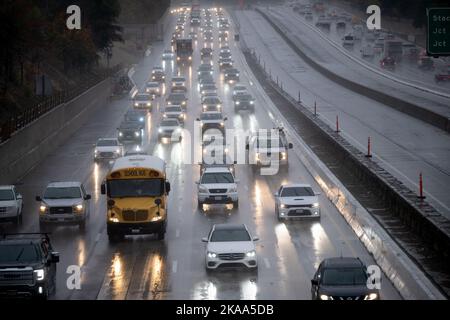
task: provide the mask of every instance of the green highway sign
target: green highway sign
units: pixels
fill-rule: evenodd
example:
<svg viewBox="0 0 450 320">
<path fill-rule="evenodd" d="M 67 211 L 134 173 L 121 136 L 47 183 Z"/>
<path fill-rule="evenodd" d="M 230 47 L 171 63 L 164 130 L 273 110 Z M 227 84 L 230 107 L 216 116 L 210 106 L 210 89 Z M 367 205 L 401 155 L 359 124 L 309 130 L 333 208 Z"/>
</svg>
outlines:
<svg viewBox="0 0 450 320">
<path fill-rule="evenodd" d="M 450 8 L 427 8 L 427 54 L 434 56 L 445 56 L 450 55 Z"/>
</svg>

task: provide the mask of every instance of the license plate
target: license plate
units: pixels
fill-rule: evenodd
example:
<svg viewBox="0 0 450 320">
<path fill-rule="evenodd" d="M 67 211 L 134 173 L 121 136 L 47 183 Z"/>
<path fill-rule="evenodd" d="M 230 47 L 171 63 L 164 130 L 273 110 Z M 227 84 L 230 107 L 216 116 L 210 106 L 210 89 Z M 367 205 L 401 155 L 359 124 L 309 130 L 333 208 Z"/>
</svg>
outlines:
<svg viewBox="0 0 450 320">
<path fill-rule="evenodd" d="M 297 209 L 296 212 L 296 213 L 301 214 L 305 211 L 301 209 Z"/>
<path fill-rule="evenodd" d="M 221 196 L 217 196 L 216 195 L 215 200 L 222 200 L 222 197 Z"/>
<path fill-rule="evenodd" d="M 131 232 L 134 233 L 140 233 L 140 229 L 132 229 Z"/>
</svg>

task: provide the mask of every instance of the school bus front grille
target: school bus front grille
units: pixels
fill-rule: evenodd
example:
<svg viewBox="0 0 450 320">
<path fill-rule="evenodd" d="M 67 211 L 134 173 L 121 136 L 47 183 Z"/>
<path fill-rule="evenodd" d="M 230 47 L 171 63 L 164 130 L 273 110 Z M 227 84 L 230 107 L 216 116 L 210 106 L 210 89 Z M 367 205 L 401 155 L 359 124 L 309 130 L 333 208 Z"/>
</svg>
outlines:
<svg viewBox="0 0 450 320">
<path fill-rule="evenodd" d="M 122 213 L 124 222 L 125 221 L 146 221 L 148 218 L 148 210 L 124 210 Z"/>
</svg>

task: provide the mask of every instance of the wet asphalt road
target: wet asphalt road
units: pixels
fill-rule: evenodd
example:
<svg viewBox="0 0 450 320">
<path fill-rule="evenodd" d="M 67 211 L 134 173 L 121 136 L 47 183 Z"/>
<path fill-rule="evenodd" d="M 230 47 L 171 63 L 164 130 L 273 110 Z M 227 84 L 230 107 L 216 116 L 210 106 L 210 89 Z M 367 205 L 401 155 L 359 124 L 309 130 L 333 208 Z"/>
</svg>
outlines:
<svg viewBox="0 0 450 320">
<path fill-rule="evenodd" d="M 196 187 L 195 181 L 199 179 L 199 165 L 183 164 L 182 157 L 189 149 L 184 139 L 182 143 L 162 144 L 157 141 L 157 130 L 164 98 L 157 98 L 157 106 L 148 118 L 145 139 L 140 148 L 165 159 L 168 164 L 168 175 L 172 188 L 169 198 L 169 218 L 165 241 L 157 241 L 154 236 L 132 236 L 117 244 L 109 244 L 106 232 L 106 199 L 100 192 L 100 185 L 109 168 L 109 163 L 95 164 L 93 160 L 94 144 L 99 137 L 115 137 L 117 128 L 125 112 L 131 105 L 129 97 L 112 100 L 100 108 L 77 132 L 40 164 L 24 176 L 18 189 L 24 196 L 24 224 L 17 229 L 10 225 L 1 225 L 0 232 L 31 232 L 39 230 L 38 215 L 38 203 L 34 201 L 35 195 L 41 194 L 48 182 L 62 180 L 81 180 L 92 197 L 90 205 L 91 214 L 85 231 L 69 226 L 56 226 L 52 228 L 51 239 L 55 250 L 60 251 L 61 261 L 58 266 L 56 299 L 310 299 L 310 280 L 322 259 L 334 256 L 358 256 L 369 266 L 374 261 L 336 209 L 323 195 L 320 199 L 322 216 L 320 221 L 296 221 L 281 223 L 275 218 L 273 194 L 283 182 L 307 182 L 317 191 L 321 190 L 296 155 L 291 151 L 289 169 L 272 176 L 260 176 L 247 165 L 237 165 L 236 175 L 240 182 L 238 186 L 240 205 L 237 210 L 219 207 L 201 213 L 197 208 Z M 214 223 L 246 223 L 252 233 L 260 238 L 256 245 L 260 270 L 256 274 L 240 270 L 218 271 L 207 275 L 204 266 L 204 245 L 201 241 Z M 270 101 L 254 78 L 236 44 L 230 41 L 235 66 L 241 71 L 241 81 L 247 85 L 256 100 L 256 114 L 234 113 L 229 86 L 224 84 L 217 65 L 219 43 L 215 26 L 214 35 L 214 66 L 216 82 L 224 107 L 224 113 L 229 117 L 226 127 L 247 129 L 272 128 L 274 124 L 266 108 Z M 198 40 L 195 45 L 192 67 L 178 69 L 170 63 L 164 65 L 167 74 L 180 72 L 188 78 L 188 110 L 185 128 L 192 132 L 195 120 L 201 112 L 200 98 L 197 88 L 196 70 L 200 62 L 199 50 L 203 45 L 203 40 Z M 164 43 L 154 44 L 152 53 L 137 66 L 134 80 L 141 89 L 154 65 L 161 65 L 161 52 L 170 45 L 170 32 L 167 32 Z M 81 290 L 68 290 L 66 268 L 71 265 L 77 265 L 82 267 Z M 400 297 L 387 278 L 382 281 L 381 294 L 383 299 L 399 299 Z M 136 145 L 126 145 L 128 151 Z"/>
</svg>

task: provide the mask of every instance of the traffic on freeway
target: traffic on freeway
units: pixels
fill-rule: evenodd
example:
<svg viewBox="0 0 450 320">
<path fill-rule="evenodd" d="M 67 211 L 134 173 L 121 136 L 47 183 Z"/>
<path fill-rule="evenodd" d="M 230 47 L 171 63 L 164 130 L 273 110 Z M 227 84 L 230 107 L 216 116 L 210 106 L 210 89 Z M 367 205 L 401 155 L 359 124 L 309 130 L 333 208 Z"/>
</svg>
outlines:
<svg viewBox="0 0 450 320">
<path fill-rule="evenodd" d="M 44 114 L 0 144 L 3 170 L 0 174 L 0 298 L 30 298 L 60 300 L 446 300 L 448 292 L 447 256 L 450 243 L 440 225 L 426 226 L 423 218 L 415 218 L 424 210 L 444 224 L 450 216 L 448 191 L 450 143 L 448 132 L 343 85 L 315 69 L 280 30 L 299 36 L 306 54 L 337 71 L 344 55 L 317 36 L 312 28 L 326 29 L 342 20 L 343 25 L 327 36 L 334 41 L 339 41 L 354 56 L 367 51 L 369 40 L 357 41 L 355 34 L 367 35 L 367 30 L 348 32 L 353 19 L 331 17 L 336 8 L 323 1 L 303 0 L 274 2 L 242 1 L 236 5 L 193 1 L 173 2 L 160 19 L 164 33 L 122 73 L 115 73 L 65 105 L 75 107 L 64 111 L 64 124 L 50 133 L 63 116 L 56 115 L 48 120 Z M 412 62 L 393 72 L 416 83 L 433 81 L 433 76 L 420 77 Z M 424 92 L 420 102 L 448 110 L 450 99 Z M 364 84 L 379 89 L 393 81 L 373 74 Z M 421 96 L 421 90 L 396 83 L 399 95 Z M 343 75 L 357 81 L 363 66 L 342 70 Z M 425 87 L 450 94 L 447 84 L 439 82 Z M 39 139 L 28 151 L 21 139 L 23 131 L 30 130 L 24 140 Z M 389 183 L 410 189 L 411 200 Z M 387 59 L 374 69 L 381 73 L 390 63 Z M 367 137 L 375 144 L 367 151 Z M 72 112 L 96 105 L 91 111 Z M 432 239 L 422 240 L 426 229 Z M 423 251 L 415 244 L 424 240 Z M 120 85 L 120 90 L 112 90 L 112 85 Z M 58 112 L 59 105 L 48 113 Z"/>
</svg>

